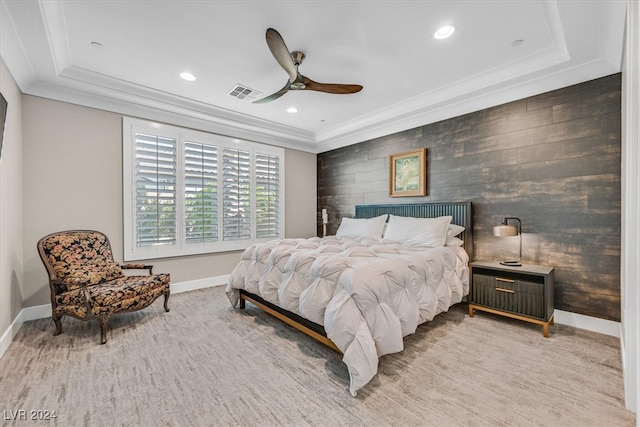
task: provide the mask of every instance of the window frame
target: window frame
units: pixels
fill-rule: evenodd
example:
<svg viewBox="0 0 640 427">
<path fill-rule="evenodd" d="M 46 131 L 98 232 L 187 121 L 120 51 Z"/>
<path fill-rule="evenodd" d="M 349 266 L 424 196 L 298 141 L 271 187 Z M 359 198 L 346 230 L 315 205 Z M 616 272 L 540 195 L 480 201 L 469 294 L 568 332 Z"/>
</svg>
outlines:
<svg viewBox="0 0 640 427">
<path fill-rule="evenodd" d="M 285 237 L 285 150 L 282 148 L 224 136 L 136 118 L 123 117 L 123 189 L 124 261 L 133 261 L 243 250 L 252 244 Z M 176 222 L 177 238 L 175 244 L 140 246 L 136 245 L 136 167 L 135 154 L 137 133 L 141 133 L 175 139 L 177 156 L 176 163 Z M 187 243 L 185 233 L 185 141 L 217 146 L 218 173 L 218 240 L 214 242 Z M 223 151 L 225 147 L 236 150 L 245 150 L 250 152 L 250 193 L 251 239 L 225 241 L 223 233 L 223 186 L 222 173 Z M 256 220 L 257 215 L 256 174 L 256 153 L 278 157 L 278 231 L 277 235 L 264 238 L 256 238 L 257 227 Z"/>
</svg>

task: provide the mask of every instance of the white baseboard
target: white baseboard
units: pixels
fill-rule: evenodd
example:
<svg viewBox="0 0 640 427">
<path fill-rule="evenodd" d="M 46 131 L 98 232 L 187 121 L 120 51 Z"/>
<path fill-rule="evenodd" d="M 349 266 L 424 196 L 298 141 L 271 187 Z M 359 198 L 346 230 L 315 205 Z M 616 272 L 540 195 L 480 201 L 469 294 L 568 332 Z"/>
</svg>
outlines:
<svg viewBox="0 0 640 427">
<path fill-rule="evenodd" d="M 199 279 L 185 282 L 176 283 L 172 283 L 170 289 L 172 294 L 190 291 L 216 286 L 226 285 L 229 279 L 229 275 L 225 275 L 221 276 L 213 277 L 203 279 Z"/>
<path fill-rule="evenodd" d="M 24 308 L 21 312 L 23 318 L 23 322 L 45 318 L 50 317 L 52 313 L 51 308 L 51 304 L 44 305 L 36 306 Z"/>
<path fill-rule="evenodd" d="M 579 314 L 560 310 L 554 310 L 554 317 L 555 323 L 566 325 L 595 332 L 620 338 L 621 336 L 621 323 L 613 321 Z"/>
<path fill-rule="evenodd" d="M 24 322 L 37 319 L 46 318 L 51 316 L 51 304 L 25 308 L 21 310 L 7 330 L 0 339 L 0 359 L 2 357 L 18 332 L 22 326 Z"/>
<path fill-rule="evenodd" d="M 619 338 L 621 337 L 621 323 L 560 310 L 555 310 L 554 319 L 556 323 L 570 326 L 612 336 Z M 23 308 L 20 313 L 5 332 L 0 339 L 0 359 L 6 351 L 24 322 L 34 320 L 51 317 L 51 304 Z M 229 277 L 228 275 L 219 276 L 171 284 L 171 293 L 181 293 L 216 286 L 226 285 Z"/>
<path fill-rule="evenodd" d="M 23 318 L 23 314 L 24 310 L 22 310 L 14 320 L 9 327 L 5 332 L 0 339 L 0 358 L 2 357 L 8 348 L 12 341 L 24 322 Z"/>
</svg>

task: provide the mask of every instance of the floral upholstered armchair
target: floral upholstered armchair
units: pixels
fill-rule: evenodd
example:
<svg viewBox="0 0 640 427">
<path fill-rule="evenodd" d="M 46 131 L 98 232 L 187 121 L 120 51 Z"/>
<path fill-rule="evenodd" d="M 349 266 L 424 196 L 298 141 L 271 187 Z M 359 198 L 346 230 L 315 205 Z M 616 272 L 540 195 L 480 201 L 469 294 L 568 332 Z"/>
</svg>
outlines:
<svg viewBox="0 0 640 427">
<path fill-rule="evenodd" d="M 170 294 L 170 274 L 152 274 L 152 265 L 136 264 L 120 265 L 114 261 L 109 240 L 103 233 L 91 230 L 71 230 L 50 234 L 40 239 L 37 245 L 39 254 L 48 272 L 52 307 L 52 318 L 56 326 L 55 336 L 62 332 L 61 317 L 67 315 L 83 320 L 98 319 L 101 326 L 101 343 L 105 344 L 109 317 L 116 313 L 140 310 L 152 304 L 159 296 L 164 295 L 164 309 L 169 312 L 168 301 Z M 148 275 L 125 275 L 122 269 L 148 270 Z"/>
</svg>

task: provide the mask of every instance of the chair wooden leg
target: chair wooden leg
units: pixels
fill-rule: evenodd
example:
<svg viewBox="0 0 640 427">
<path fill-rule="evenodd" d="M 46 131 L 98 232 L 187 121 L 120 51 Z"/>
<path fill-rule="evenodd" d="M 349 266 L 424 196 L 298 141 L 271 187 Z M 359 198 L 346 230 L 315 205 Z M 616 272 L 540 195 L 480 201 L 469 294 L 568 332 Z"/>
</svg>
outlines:
<svg viewBox="0 0 640 427">
<path fill-rule="evenodd" d="M 170 309 L 168 305 L 168 301 L 170 296 L 170 292 L 168 289 L 167 291 L 164 295 L 164 308 L 167 313 L 168 311 L 169 313 Z"/>
<path fill-rule="evenodd" d="M 105 344 L 107 340 L 106 334 L 107 336 L 108 322 L 108 317 L 100 317 L 99 322 L 100 320 L 101 330 L 101 344 Z"/>
<path fill-rule="evenodd" d="M 52 318 L 56 327 L 56 330 L 53 335 L 56 336 L 62 333 L 62 329 L 60 317 L 61 316 L 52 315 Z"/>
</svg>

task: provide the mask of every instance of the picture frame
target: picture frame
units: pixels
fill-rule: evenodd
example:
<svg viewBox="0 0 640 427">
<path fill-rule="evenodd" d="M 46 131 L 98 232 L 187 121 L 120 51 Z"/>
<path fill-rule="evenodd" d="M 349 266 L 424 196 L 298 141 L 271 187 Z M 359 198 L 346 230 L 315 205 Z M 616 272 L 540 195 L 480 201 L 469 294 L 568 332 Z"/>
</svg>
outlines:
<svg viewBox="0 0 640 427">
<path fill-rule="evenodd" d="M 6 122 L 8 106 L 8 103 L 4 96 L 0 92 L 0 155 L 1 157 L 2 149 L 3 145 L 4 133 Z"/>
<path fill-rule="evenodd" d="M 426 196 L 427 192 L 426 179 L 426 157 L 427 151 L 425 147 L 417 150 L 389 155 L 389 197 L 396 197 Z"/>
</svg>

